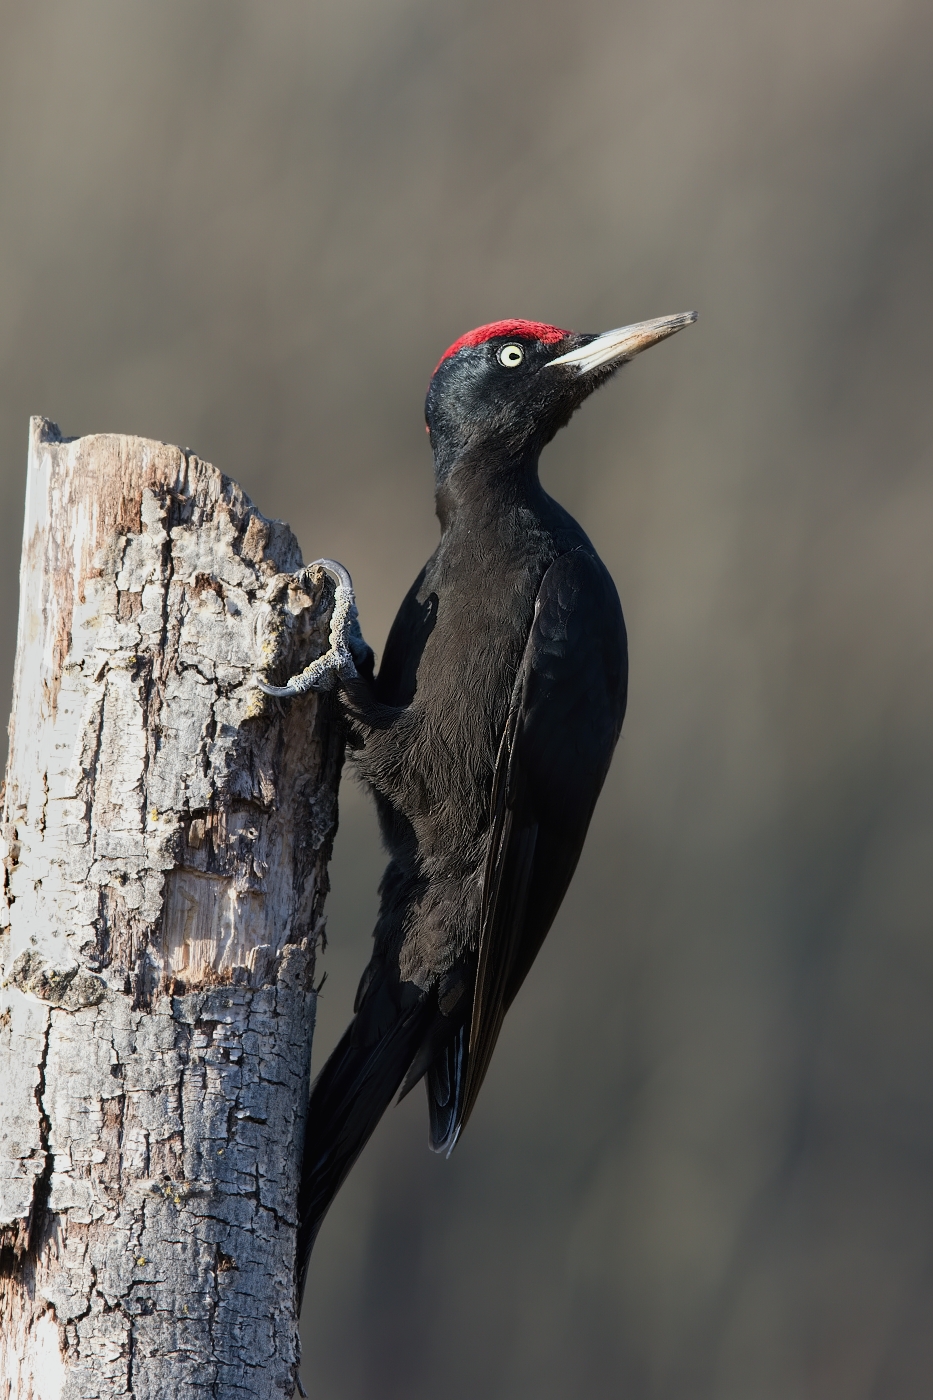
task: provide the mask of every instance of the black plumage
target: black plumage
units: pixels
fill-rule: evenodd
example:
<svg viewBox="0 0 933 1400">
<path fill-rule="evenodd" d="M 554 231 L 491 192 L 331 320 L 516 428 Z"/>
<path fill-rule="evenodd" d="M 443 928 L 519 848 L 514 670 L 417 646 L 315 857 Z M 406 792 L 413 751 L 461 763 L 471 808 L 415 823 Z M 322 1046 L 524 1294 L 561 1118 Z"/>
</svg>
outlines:
<svg viewBox="0 0 933 1400">
<path fill-rule="evenodd" d="M 580 525 L 541 488 L 538 454 L 589 393 L 630 357 L 695 319 L 692 312 L 598 336 L 580 336 L 533 322 L 501 322 L 470 333 L 449 349 L 432 377 L 425 410 L 434 455 L 440 543 L 399 608 L 377 676 L 341 682 L 342 707 L 358 773 L 373 793 L 389 862 L 382 881 L 373 955 L 360 983 L 352 1022 L 315 1083 L 309 1107 L 299 1204 L 298 1285 L 301 1294 L 311 1248 L 326 1210 L 390 1100 L 426 1076 L 432 1148 L 450 1152 L 474 1106 L 507 1010 L 520 987 L 567 891 L 619 734 L 626 706 L 627 648 L 622 612 L 614 583 Z"/>
</svg>

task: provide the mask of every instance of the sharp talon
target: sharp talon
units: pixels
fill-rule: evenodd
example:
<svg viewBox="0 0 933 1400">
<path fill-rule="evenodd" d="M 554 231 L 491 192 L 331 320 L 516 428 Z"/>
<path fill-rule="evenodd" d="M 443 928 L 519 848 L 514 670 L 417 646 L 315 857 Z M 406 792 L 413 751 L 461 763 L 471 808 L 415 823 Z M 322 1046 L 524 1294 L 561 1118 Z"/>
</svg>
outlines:
<svg viewBox="0 0 933 1400">
<path fill-rule="evenodd" d="M 315 568 L 320 568 L 327 573 L 335 584 L 353 595 L 353 585 L 349 573 L 343 565 L 336 561 L 325 558 L 320 558 L 307 565 L 302 572 L 308 573 Z"/>
<path fill-rule="evenodd" d="M 322 569 L 335 583 L 334 601 L 330 625 L 328 651 L 296 675 L 291 677 L 285 686 L 272 686 L 258 675 L 254 676 L 255 685 L 264 693 L 279 698 L 291 698 L 311 690 L 324 691 L 332 689 L 340 679 L 355 679 L 358 675 L 356 663 L 364 664 L 371 654 L 361 632 L 351 578 L 345 567 L 336 561 L 322 558 L 314 561 L 295 575 L 300 581 L 306 581 L 314 569 Z"/>
</svg>

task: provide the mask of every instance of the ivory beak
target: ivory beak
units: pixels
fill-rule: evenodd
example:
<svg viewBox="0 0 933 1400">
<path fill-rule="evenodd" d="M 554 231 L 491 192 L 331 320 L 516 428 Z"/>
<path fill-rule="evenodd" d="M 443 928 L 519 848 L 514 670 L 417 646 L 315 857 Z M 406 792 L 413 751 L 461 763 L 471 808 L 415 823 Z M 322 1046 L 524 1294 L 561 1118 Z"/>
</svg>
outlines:
<svg viewBox="0 0 933 1400">
<path fill-rule="evenodd" d="M 697 320 L 697 311 L 682 313 L 636 323 L 601 334 L 584 345 L 576 348 L 548 362 L 548 367 L 564 365 L 576 366 L 580 375 L 600 366 L 615 361 L 627 361 L 645 349 L 672 335 Z"/>
</svg>

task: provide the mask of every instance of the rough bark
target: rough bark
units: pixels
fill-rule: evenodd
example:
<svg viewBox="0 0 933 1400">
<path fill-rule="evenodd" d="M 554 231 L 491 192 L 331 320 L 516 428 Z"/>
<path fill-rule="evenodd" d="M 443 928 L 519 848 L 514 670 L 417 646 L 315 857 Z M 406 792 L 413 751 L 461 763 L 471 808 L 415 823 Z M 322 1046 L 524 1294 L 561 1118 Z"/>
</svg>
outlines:
<svg viewBox="0 0 933 1400">
<path fill-rule="evenodd" d="M 315 1000 L 312 979 L 335 817 L 342 746 L 325 701 L 312 694 L 285 704 L 262 695 L 251 681 L 258 664 L 273 681 L 291 674 L 326 647 L 329 583 L 299 584 L 289 576 L 302 562 L 288 527 L 263 518 L 233 481 L 193 455 L 158 443 L 112 435 L 64 441 L 53 424 L 36 418 L 31 433 L 11 739 L 2 821 L 5 863 L 0 942 L 0 1397 L 33 1400 L 110 1397 L 290 1396 L 297 1358 L 294 1269 L 296 1171 L 307 1093 Z"/>
</svg>

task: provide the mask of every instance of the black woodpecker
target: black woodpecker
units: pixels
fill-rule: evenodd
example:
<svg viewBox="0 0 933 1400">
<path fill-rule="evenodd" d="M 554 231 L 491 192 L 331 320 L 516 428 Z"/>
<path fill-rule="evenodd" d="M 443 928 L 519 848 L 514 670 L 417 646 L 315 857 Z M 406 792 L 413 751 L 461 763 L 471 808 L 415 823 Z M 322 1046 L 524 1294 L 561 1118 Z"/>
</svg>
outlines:
<svg viewBox="0 0 933 1400">
<path fill-rule="evenodd" d="M 463 336 L 445 353 L 432 376 L 426 402 L 441 539 L 399 608 L 377 676 L 358 631 L 347 642 L 361 666 L 340 672 L 339 697 L 358 773 L 373 794 L 389 862 L 383 877 L 373 954 L 357 992 L 354 1018 L 314 1084 L 310 1100 L 300 1185 L 297 1287 L 301 1299 L 312 1246 L 326 1211 L 392 1098 L 426 1079 L 432 1149 L 449 1154 L 473 1110 L 503 1022 L 567 891 L 622 726 L 627 692 L 627 637 L 616 586 L 583 530 L 538 482 L 538 455 L 589 394 L 636 354 L 696 320 L 692 311 L 590 336 L 520 319 L 491 323 Z"/>
</svg>

